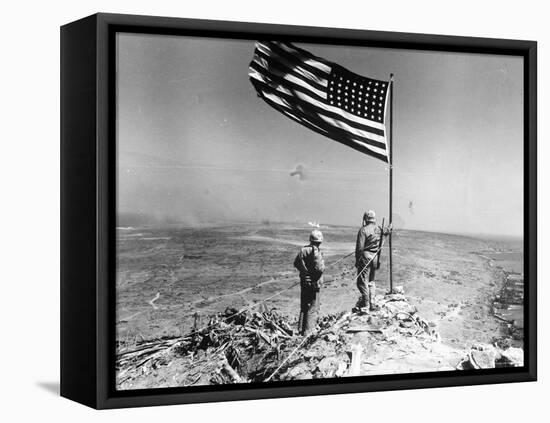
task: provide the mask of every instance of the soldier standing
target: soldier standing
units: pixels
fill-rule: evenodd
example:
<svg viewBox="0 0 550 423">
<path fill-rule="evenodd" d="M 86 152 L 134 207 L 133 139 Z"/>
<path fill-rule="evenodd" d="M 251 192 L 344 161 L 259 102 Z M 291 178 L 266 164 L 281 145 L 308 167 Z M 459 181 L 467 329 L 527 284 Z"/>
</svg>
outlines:
<svg viewBox="0 0 550 423">
<path fill-rule="evenodd" d="M 317 317 L 320 306 L 320 290 L 322 283 L 322 275 L 325 269 L 324 259 L 320 250 L 320 246 L 323 241 L 323 235 L 321 231 L 317 230 L 313 230 L 310 235 L 310 244 L 301 248 L 294 261 L 294 265 L 300 274 L 301 296 L 299 323 L 299 331 L 301 335 L 308 335 L 316 328 Z"/>
<path fill-rule="evenodd" d="M 374 311 L 378 309 L 375 303 L 375 258 L 378 252 L 380 241 L 381 231 L 376 225 L 375 211 L 369 210 L 363 214 L 362 227 L 358 230 L 355 254 L 356 261 L 355 265 L 358 273 L 357 280 L 357 284 L 361 297 L 357 305 L 363 311 Z"/>
</svg>

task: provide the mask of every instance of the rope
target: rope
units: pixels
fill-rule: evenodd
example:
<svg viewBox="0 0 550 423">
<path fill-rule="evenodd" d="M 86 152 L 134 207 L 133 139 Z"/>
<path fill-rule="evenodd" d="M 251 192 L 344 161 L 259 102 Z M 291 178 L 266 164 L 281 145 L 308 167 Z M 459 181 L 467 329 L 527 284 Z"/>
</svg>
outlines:
<svg viewBox="0 0 550 423">
<path fill-rule="evenodd" d="M 217 325 L 243 313 L 278 296 L 287 291 L 295 287 L 300 284 L 300 282 L 296 282 L 287 287 L 260 301 L 243 308 L 237 312 L 218 321 L 209 324 L 203 327 L 194 330 L 184 336 L 180 337 L 172 343 L 166 346 L 168 348 L 172 347 L 183 339 L 187 338 L 191 336 L 204 330 Z M 368 261 L 361 271 L 357 275 L 354 280 L 355 282 L 359 276 L 364 272 L 380 250 L 380 247 L 375 253 L 373 257 Z M 327 267 L 333 266 L 344 259 L 355 253 L 353 252 L 333 263 L 328 265 Z M 136 351 L 128 351 L 118 356 L 120 357 L 134 352 Z"/>
<path fill-rule="evenodd" d="M 187 337 L 199 332 L 203 330 L 216 325 L 220 323 L 220 322 L 224 322 L 253 308 L 274 298 L 291 289 L 300 284 L 300 282 L 296 282 L 285 288 L 262 300 L 258 302 L 243 308 L 237 312 L 231 315 L 224 318 L 217 322 L 209 324 L 204 327 L 195 330 L 186 336 Z M 373 257 L 369 260 L 363 268 L 358 274 L 355 278 L 354 281 L 364 272 L 380 250 L 380 247 L 375 253 Z M 345 256 L 348 257 L 355 252 Z M 336 264 L 336 262 L 331 264 L 332 265 Z"/>
<path fill-rule="evenodd" d="M 189 305 L 211 300 L 229 297 L 235 295 L 239 295 L 256 289 L 264 285 L 275 283 L 295 276 L 285 276 L 287 277 L 276 278 L 272 278 L 266 281 L 262 282 L 250 287 L 237 291 L 213 297 L 198 299 L 185 304 L 185 305 Z M 342 257 L 336 261 L 327 265 L 326 268 L 331 268 L 356 252 L 354 251 Z"/>
<path fill-rule="evenodd" d="M 263 381 L 267 382 L 271 380 L 271 379 L 283 366 L 302 346 L 309 338 L 312 334 L 305 336 L 304 338 L 301 342 L 287 357 L 275 370 L 268 378 Z"/>
<path fill-rule="evenodd" d="M 300 350 L 300 349 L 305 343 L 312 335 L 316 334 L 316 332 L 306 336 L 300 343 L 283 361 L 268 378 L 263 381 L 268 383 L 276 373 L 277 374 L 280 369 L 285 365 L 294 354 Z M 373 257 L 367 262 L 363 268 L 357 275 L 355 278 L 355 281 L 365 271 L 381 249 L 383 247 L 379 247 Z"/>
<path fill-rule="evenodd" d="M 354 280 L 355 281 L 359 278 L 368 267 L 372 261 L 376 258 L 382 247 L 381 247 L 377 249 L 377 250 L 374 254 L 365 265 L 362 270 L 358 273 Z"/>
<path fill-rule="evenodd" d="M 354 251 L 342 257 L 336 261 L 326 266 L 329 267 L 333 266 L 337 264 L 346 258 L 354 254 L 356 252 Z"/>
</svg>

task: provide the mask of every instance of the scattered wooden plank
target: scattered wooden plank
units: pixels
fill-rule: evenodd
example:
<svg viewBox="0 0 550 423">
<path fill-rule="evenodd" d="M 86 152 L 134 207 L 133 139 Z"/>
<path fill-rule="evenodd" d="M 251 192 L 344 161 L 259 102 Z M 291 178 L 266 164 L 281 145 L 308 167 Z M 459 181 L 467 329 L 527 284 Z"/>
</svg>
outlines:
<svg viewBox="0 0 550 423">
<path fill-rule="evenodd" d="M 351 363 L 348 371 L 347 376 L 356 376 L 360 374 L 361 370 L 361 360 L 362 356 L 363 348 L 360 344 L 353 344 L 351 354 L 352 355 L 351 359 Z"/>
<path fill-rule="evenodd" d="M 363 332 L 367 332 L 382 333 L 381 327 L 377 327 L 365 325 L 361 325 L 363 326 L 352 326 L 347 328 L 346 332 L 351 333 Z"/>
<path fill-rule="evenodd" d="M 233 368 L 227 361 L 227 359 L 224 359 L 223 365 L 222 367 L 225 372 L 229 375 L 233 382 L 238 383 L 242 383 L 244 382 L 240 375 Z"/>
</svg>

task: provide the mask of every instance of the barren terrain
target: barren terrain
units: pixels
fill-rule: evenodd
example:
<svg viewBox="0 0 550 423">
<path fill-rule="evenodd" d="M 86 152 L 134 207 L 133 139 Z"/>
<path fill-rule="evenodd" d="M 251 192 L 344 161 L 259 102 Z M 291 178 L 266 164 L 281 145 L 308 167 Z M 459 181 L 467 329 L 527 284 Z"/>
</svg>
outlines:
<svg viewBox="0 0 550 423">
<path fill-rule="evenodd" d="M 118 244 L 117 277 L 117 340 L 122 347 L 147 339 L 180 336 L 189 332 L 194 324 L 199 327 L 207 321 L 208 316 L 224 311 L 228 307 L 241 308 L 255 303 L 295 283 L 298 277 L 291 264 L 299 247 L 306 244 L 310 227 L 296 224 L 246 224 L 201 228 L 166 227 L 162 228 L 119 228 L 117 232 Z M 416 306 L 420 314 L 438 329 L 443 344 L 459 348 L 468 347 L 473 341 L 489 342 L 497 336 L 506 334 L 502 321 L 492 316 L 492 301 L 501 289 L 505 276 L 504 266 L 518 273 L 522 272 L 521 243 L 415 231 L 399 230 L 393 234 L 394 260 L 394 286 L 403 286 L 410 302 Z M 349 311 L 357 299 L 353 255 L 332 265 L 353 250 L 357 228 L 338 226 L 321 227 L 325 237 L 322 247 L 328 267 L 321 296 L 321 315 Z M 265 308 L 293 318 L 298 314 L 299 287 L 295 287 L 265 303 Z M 377 294 L 384 294 L 388 289 L 387 244 L 382 254 L 382 265 L 377 274 Z"/>
</svg>

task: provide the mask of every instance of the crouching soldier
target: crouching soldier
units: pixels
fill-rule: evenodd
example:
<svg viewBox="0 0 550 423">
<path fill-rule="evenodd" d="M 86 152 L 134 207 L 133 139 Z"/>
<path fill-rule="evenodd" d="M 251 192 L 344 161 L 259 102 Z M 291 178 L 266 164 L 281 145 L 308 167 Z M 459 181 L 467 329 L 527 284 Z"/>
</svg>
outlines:
<svg viewBox="0 0 550 423">
<path fill-rule="evenodd" d="M 320 246 L 323 241 L 323 236 L 320 230 L 313 230 L 309 238 L 310 244 L 301 248 L 294 261 L 294 265 L 300 274 L 301 296 L 299 323 L 299 332 L 303 335 L 309 335 L 316 327 L 318 313 L 320 306 L 320 300 L 319 296 L 322 283 L 322 275 L 325 269 L 325 266 L 322 254 L 320 250 Z"/>
</svg>

